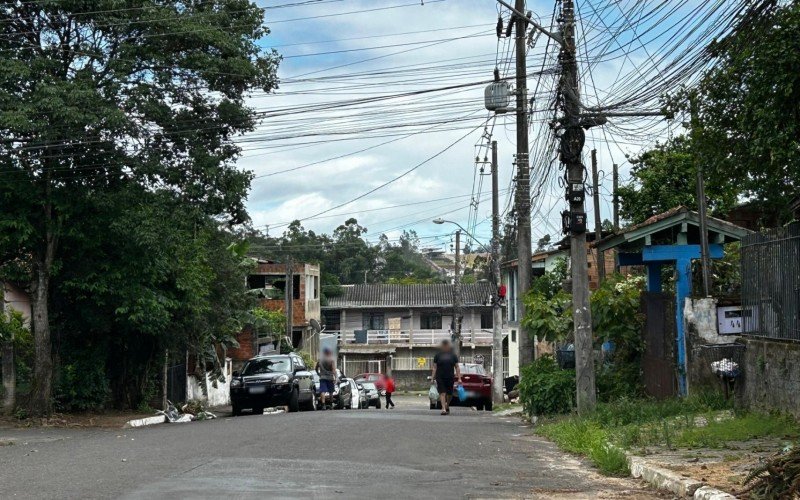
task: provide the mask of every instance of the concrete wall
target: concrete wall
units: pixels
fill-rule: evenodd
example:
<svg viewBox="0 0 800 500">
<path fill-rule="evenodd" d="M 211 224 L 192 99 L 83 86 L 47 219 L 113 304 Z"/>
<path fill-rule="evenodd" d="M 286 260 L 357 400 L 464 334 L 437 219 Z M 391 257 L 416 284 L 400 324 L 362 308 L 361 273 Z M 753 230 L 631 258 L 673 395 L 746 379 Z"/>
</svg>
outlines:
<svg viewBox="0 0 800 500">
<path fill-rule="evenodd" d="M 419 391 L 428 389 L 432 383 L 426 378 L 431 375 L 431 371 L 427 370 L 399 371 L 395 370 L 392 374 L 395 381 L 396 391 Z"/>
<path fill-rule="evenodd" d="M 205 380 L 199 380 L 193 375 L 187 375 L 187 400 L 200 400 L 207 401 L 209 407 L 225 406 L 230 404 L 229 389 L 233 369 L 232 360 L 228 358 L 223 372 L 225 375 L 225 382 L 217 381 L 215 389 L 212 381 L 206 373 Z"/>
<path fill-rule="evenodd" d="M 746 347 L 743 358 L 743 378 L 737 383 L 736 400 L 738 406 L 765 411 L 776 410 L 789 413 L 800 419 L 800 343 L 765 339 L 747 336 L 740 340 Z"/>
<path fill-rule="evenodd" d="M 21 313 L 25 321 L 27 327 L 30 325 L 31 311 L 31 302 L 29 297 L 25 291 L 9 283 L 0 282 L 0 286 L 2 286 L 2 299 L 5 304 L 5 306 Z M 0 311 L 4 308 L 0 307 Z"/>
<path fill-rule="evenodd" d="M 725 359 L 731 360 L 741 365 L 743 353 L 742 345 L 735 343 L 739 336 L 733 335 L 718 335 L 718 323 L 717 312 L 718 300 L 714 298 L 686 298 L 684 306 L 684 331 L 686 335 L 687 367 L 688 390 L 690 394 L 711 389 L 716 390 L 723 390 L 722 381 L 712 372 L 711 363 Z"/>
</svg>

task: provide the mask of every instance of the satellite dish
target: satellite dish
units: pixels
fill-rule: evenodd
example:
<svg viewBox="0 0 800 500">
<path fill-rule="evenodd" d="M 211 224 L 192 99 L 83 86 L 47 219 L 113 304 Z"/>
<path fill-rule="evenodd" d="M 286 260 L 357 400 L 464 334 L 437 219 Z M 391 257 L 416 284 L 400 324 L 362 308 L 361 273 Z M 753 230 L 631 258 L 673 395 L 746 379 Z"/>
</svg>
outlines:
<svg viewBox="0 0 800 500">
<path fill-rule="evenodd" d="M 310 325 L 313 330 L 315 334 L 317 334 L 321 332 L 322 328 L 318 320 L 311 318 L 309 321 Z"/>
</svg>

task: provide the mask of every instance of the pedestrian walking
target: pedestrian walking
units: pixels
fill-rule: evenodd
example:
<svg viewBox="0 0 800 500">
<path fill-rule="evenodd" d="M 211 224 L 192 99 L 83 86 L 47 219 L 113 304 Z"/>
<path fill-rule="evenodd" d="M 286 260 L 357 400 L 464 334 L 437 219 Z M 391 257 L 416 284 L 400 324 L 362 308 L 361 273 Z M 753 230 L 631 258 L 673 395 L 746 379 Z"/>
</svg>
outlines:
<svg viewBox="0 0 800 500">
<path fill-rule="evenodd" d="M 323 410 L 332 408 L 332 396 L 334 392 L 336 380 L 336 361 L 330 348 L 323 348 L 322 357 L 317 363 L 315 369 L 320 379 L 320 401 Z"/>
<path fill-rule="evenodd" d="M 436 384 L 442 409 L 441 415 L 449 415 L 450 411 L 450 404 L 453 394 L 455 382 L 461 383 L 461 374 L 459 366 L 459 358 L 452 350 L 452 344 L 447 338 L 441 342 L 440 351 L 434 357 L 433 364 L 432 379 Z"/>
<path fill-rule="evenodd" d="M 385 381 L 385 394 L 386 402 L 385 406 L 387 409 L 396 407 L 395 406 L 392 400 L 392 395 L 395 390 L 395 384 L 394 379 L 387 375 Z"/>
</svg>

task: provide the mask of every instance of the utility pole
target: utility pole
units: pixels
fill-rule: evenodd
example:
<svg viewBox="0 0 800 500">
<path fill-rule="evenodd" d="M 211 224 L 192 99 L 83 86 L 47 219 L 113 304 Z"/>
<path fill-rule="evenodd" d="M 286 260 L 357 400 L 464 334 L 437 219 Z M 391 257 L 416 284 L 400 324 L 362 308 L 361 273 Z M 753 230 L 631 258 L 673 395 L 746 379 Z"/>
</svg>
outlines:
<svg viewBox="0 0 800 500">
<path fill-rule="evenodd" d="M 585 140 L 585 134 L 581 123 L 575 33 L 575 13 L 573 0 L 562 0 L 561 36 L 563 41 L 561 53 L 562 72 L 560 84 L 564 110 L 564 132 L 561 138 L 561 157 L 567 171 L 568 198 L 570 210 L 569 215 L 569 227 L 572 281 L 572 302 L 575 342 L 577 401 L 578 412 L 585 415 L 596 407 L 596 397 L 591 316 L 589 297 L 586 234 L 586 215 L 584 207 L 585 189 L 585 168 L 582 163 L 581 154 Z"/>
<path fill-rule="evenodd" d="M 618 195 L 619 181 L 619 177 L 618 166 L 615 162 L 613 165 L 613 224 L 615 233 L 620 229 L 619 218 L 619 200 Z"/>
<path fill-rule="evenodd" d="M 501 284 L 500 269 L 500 221 L 499 198 L 498 161 L 497 141 L 492 141 L 491 177 L 492 181 L 492 275 L 494 282 L 494 295 L 492 303 L 493 323 L 492 376 L 492 399 L 494 403 L 503 403 L 503 363 L 502 340 L 502 311 L 500 302 L 501 298 L 499 292 Z"/>
<path fill-rule="evenodd" d="M 289 255 L 286 262 L 286 269 L 285 302 L 286 317 L 285 336 L 290 343 L 293 335 L 293 307 L 294 285 L 293 260 Z M 281 352 L 281 342 L 279 337 L 277 348 L 279 355 Z"/>
<path fill-rule="evenodd" d="M 701 245 L 701 256 L 702 276 L 704 296 L 710 296 L 711 282 L 710 268 L 709 249 L 707 222 L 707 207 L 704 184 L 703 170 L 702 166 L 698 166 L 697 179 L 697 198 L 699 209 Z"/>
<path fill-rule="evenodd" d="M 523 319 L 526 313 L 523 299 L 527 296 L 531 286 L 531 267 L 532 263 L 530 186 L 527 83 L 526 44 L 527 26 L 530 16 L 524 18 L 515 13 L 516 73 L 516 164 L 517 170 L 516 189 L 517 243 L 518 262 L 517 271 L 518 292 L 516 296 L 518 317 Z M 523 366 L 532 362 L 534 357 L 534 345 L 527 328 L 521 327 L 519 338 L 519 365 Z M 515 0 L 515 10 L 520 13 L 525 12 L 525 0 Z"/>
<path fill-rule="evenodd" d="M 461 281 L 460 274 L 461 270 L 460 261 L 460 241 L 461 231 L 457 230 L 455 234 L 455 265 L 454 270 L 453 303 L 453 337 L 454 335 L 453 343 L 456 354 L 460 356 L 462 339 L 461 334 L 462 314 L 463 316 L 462 308 Z"/>
<path fill-rule="evenodd" d="M 600 200 L 599 181 L 596 149 L 591 150 L 592 172 L 593 194 L 593 202 L 595 225 L 595 241 L 599 241 L 602 237 L 602 223 L 600 213 Z M 597 259 L 596 261 L 598 277 L 598 284 L 605 279 L 605 264 L 604 253 L 596 248 Z"/>
</svg>

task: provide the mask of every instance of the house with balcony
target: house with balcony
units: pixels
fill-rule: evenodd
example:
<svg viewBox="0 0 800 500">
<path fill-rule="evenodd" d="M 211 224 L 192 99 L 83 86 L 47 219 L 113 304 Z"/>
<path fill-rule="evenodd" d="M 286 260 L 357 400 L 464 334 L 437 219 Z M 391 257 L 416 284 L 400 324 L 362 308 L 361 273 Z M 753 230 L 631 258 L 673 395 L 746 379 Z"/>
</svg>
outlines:
<svg viewBox="0 0 800 500">
<path fill-rule="evenodd" d="M 292 285 L 290 289 L 292 293 L 292 336 L 290 340 L 293 347 L 305 349 L 315 357 L 319 350 L 319 337 L 315 334 L 311 325 L 312 319 L 321 322 L 320 295 L 320 269 L 318 265 L 302 263 L 292 265 Z M 285 311 L 287 299 L 287 277 L 289 273 L 286 264 L 263 260 L 258 260 L 255 268 L 247 278 L 248 288 L 259 297 L 259 306 L 273 311 Z M 236 365 L 258 354 L 271 351 L 275 346 L 275 339 L 269 336 L 260 336 L 248 327 L 238 337 L 239 347 L 228 352 Z"/>
<path fill-rule="evenodd" d="M 433 358 L 442 340 L 451 338 L 453 331 L 453 286 L 449 284 L 360 284 L 344 286 L 341 295 L 328 298 L 328 303 L 322 308 L 325 333 L 336 335 L 339 340 L 338 347 L 340 364 L 348 375 L 369 372 L 391 373 L 399 388 L 418 389 L 427 387 Z M 463 307 L 461 359 L 466 362 L 478 362 L 490 369 L 492 354 L 493 319 L 491 306 L 492 286 L 487 282 L 461 285 Z"/>
</svg>

